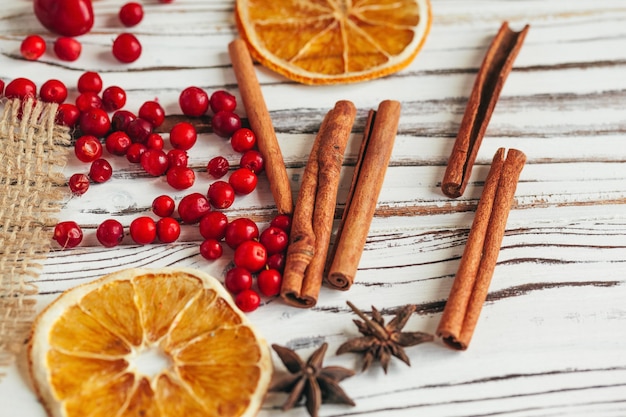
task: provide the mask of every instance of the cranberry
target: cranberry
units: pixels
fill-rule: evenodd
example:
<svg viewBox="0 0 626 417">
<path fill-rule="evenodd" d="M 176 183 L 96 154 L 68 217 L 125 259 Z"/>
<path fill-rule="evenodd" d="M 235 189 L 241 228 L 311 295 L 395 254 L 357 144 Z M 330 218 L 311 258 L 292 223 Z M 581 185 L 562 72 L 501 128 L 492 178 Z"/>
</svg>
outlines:
<svg viewBox="0 0 626 417">
<path fill-rule="evenodd" d="M 239 218 L 230 222 L 226 228 L 225 241 L 230 248 L 236 249 L 242 242 L 259 238 L 259 232 L 258 227 L 255 222 L 247 218 Z"/>
<path fill-rule="evenodd" d="M 4 93 L 5 85 L 4 81 L 2 80 L 0 80 L 0 95 L 2 95 Z"/>
<path fill-rule="evenodd" d="M 235 191 L 231 185 L 227 182 L 219 180 L 215 182 L 210 185 L 207 194 L 209 201 L 213 207 L 220 209 L 224 209 L 229 207 L 233 204 L 235 197 Z"/>
<path fill-rule="evenodd" d="M 211 159 L 207 166 L 207 170 L 209 174 L 213 177 L 217 179 L 221 178 L 228 172 L 229 168 L 229 162 L 223 156 L 219 156 Z"/>
<path fill-rule="evenodd" d="M 197 139 L 197 133 L 195 127 L 189 123 L 185 122 L 180 122 L 173 126 L 170 132 L 170 142 L 173 148 L 177 149 L 188 150 L 194 145 Z"/>
<path fill-rule="evenodd" d="M 201 88 L 192 86 L 184 89 L 179 96 L 179 105 L 183 113 L 188 116 L 195 117 L 202 116 L 207 110 L 209 106 L 209 99 L 207 93 L 203 90 Z"/>
<path fill-rule="evenodd" d="M 248 194 L 253 191 L 256 187 L 258 180 L 256 174 L 247 168 L 239 168 L 232 173 L 228 181 L 229 183 L 237 194 Z"/>
<path fill-rule="evenodd" d="M 144 16 L 144 12 L 141 4 L 134 2 L 129 2 L 122 6 L 119 11 L 119 18 L 122 24 L 127 27 L 131 27 L 136 25 L 140 23 Z"/>
<path fill-rule="evenodd" d="M 199 229 L 201 236 L 205 239 L 210 239 L 221 240 L 224 238 L 228 224 L 227 216 L 223 213 L 218 211 L 211 211 L 202 216 L 199 223 Z"/>
<path fill-rule="evenodd" d="M 55 41 L 54 46 L 54 51 L 56 55 L 60 60 L 72 62 L 77 60 L 80 55 L 82 50 L 82 46 L 80 42 L 74 38 L 68 37 L 60 37 Z"/>
<path fill-rule="evenodd" d="M 102 156 L 102 145 L 99 140 L 95 137 L 91 135 L 84 135 L 77 139 L 74 145 L 74 151 L 76 156 L 80 161 L 85 162 L 92 162 L 98 159 Z"/>
<path fill-rule="evenodd" d="M 99 109 L 103 107 L 102 100 L 97 93 L 91 92 L 86 92 L 78 95 L 75 101 L 76 105 L 81 112 L 85 112 L 93 108 L 97 108 Z"/>
<path fill-rule="evenodd" d="M 126 132 L 128 128 L 130 123 L 137 118 L 132 112 L 125 110 L 117 110 L 111 118 L 111 122 L 112 130 L 117 131 L 124 131 Z M 103 105 L 107 106 L 106 105 L 103 100 Z"/>
<path fill-rule="evenodd" d="M 37 60 L 44 54 L 46 49 L 46 45 L 45 41 L 41 36 L 37 35 L 30 35 L 24 38 L 20 46 L 20 52 L 23 57 L 28 60 Z"/>
<path fill-rule="evenodd" d="M 211 125 L 212 123 L 213 132 L 222 137 L 227 138 L 231 136 L 234 132 L 241 128 L 241 121 L 238 115 L 230 111 L 218 111 L 212 118 Z"/>
<path fill-rule="evenodd" d="M 144 145 L 139 143 L 132 143 L 128 149 L 126 153 L 126 157 L 129 162 L 134 163 L 141 163 L 141 157 L 148 148 Z"/>
<path fill-rule="evenodd" d="M 101 223 L 98 227 L 96 231 L 96 237 L 99 242 L 103 246 L 108 248 L 117 246 L 121 243 L 124 237 L 124 229 L 122 224 L 118 221 L 114 219 L 107 219 Z"/>
<path fill-rule="evenodd" d="M 129 231 L 132 239 L 135 243 L 143 245 L 152 243 L 156 239 L 157 231 L 156 224 L 153 219 L 147 216 L 143 216 L 135 219 L 131 222 Z"/>
<path fill-rule="evenodd" d="M 108 86 L 102 93 L 102 104 L 104 109 L 109 112 L 115 111 L 121 109 L 126 103 L 127 96 L 125 90 L 118 86 Z"/>
<path fill-rule="evenodd" d="M 89 179 L 87 175 L 81 173 L 77 173 L 72 175 L 69 179 L 68 183 L 69 187 L 73 194 L 78 196 L 86 193 L 90 185 Z"/>
<path fill-rule="evenodd" d="M 76 222 L 72 221 L 65 221 L 63 222 L 59 222 L 55 227 L 54 231 L 53 238 L 63 249 L 77 247 L 81 242 L 83 237 L 83 233 L 81 228 Z"/>
<path fill-rule="evenodd" d="M 110 131 L 110 120 L 108 114 L 102 109 L 93 108 L 81 114 L 79 121 L 81 131 L 85 134 L 99 137 L 103 137 Z"/>
<path fill-rule="evenodd" d="M 257 175 L 263 172 L 264 168 L 264 161 L 261 153 L 255 150 L 247 150 L 242 156 L 240 160 L 240 167 L 249 169 Z"/>
<path fill-rule="evenodd" d="M 214 239 L 208 239 L 203 241 L 200 247 L 200 253 L 205 259 L 209 260 L 213 260 L 217 259 L 221 257 L 223 253 L 223 249 L 221 243 Z"/>
<path fill-rule="evenodd" d="M 242 291 L 248 290 L 252 288 L 253 278 L 251 272 L 244 268 L 237 266 L 227 271 L 224 281 L 224 285 L 228 291 L 234 294 L 238 294 Z"/>
<path fill-rule="evenodd" d="M 98 159 L 93 161 L 90 168 L 89 176 L 94 182 L 101 183 L 108 181 L 112 175 L 112 168 L 110 164 L 107 160 L 103 159 Z"/>
<path fill-rule="evenodd" d="M 197 223 L 205 213 L 209 212 L 210 208 L 209 202 L 205 196 L 199 193 L 194 193 L 184 196 L 179 203 L 178 212 L 183 222 L 190 224 Z"/>
<path fill-rule="evenodd" d="M 266 249 L 269 255 L 282 252 L 287 248 L 289 238 L 286 232 L 279 228 L 274 226 L 270 226 L 261 233 L 259 239 L 259 241 Z"/>
<path fill-rule="evenodd" d="M 152 149 L 148 148 L 141 156 L 140 162 L 144 170 L 149 174 L 153 176 L 160 176 L 165 174 L 168 169 L 168 160 L 166 155 L 164 151 L 157 149 Z"/>
<path fill-rule="evenodd" d="M 264 246 L 260 242 L 253 240 L 243 241 L 235 250 L 234 255 L 234 263 L 236 266 L 245 268 L 254 273 L 259 271 L 266 265 L 267 259 L 267 252 Z"/>
<path fill-rule="evenodd" d="M 159 127 L 165 120 L 165 112 L 162 106 L 156 101 L 145 101 L 141 106 L 138 112 L 138 117 L 139 117 L 150 122 L 153 128 Z"/>
<path fill-rule="evenodd" d="M 122 33 L 114 40 L 112 48 L 112 53 L 117 60 L 124 63 L 130 63 L 136 61 L 140 56 L 142 51 L 142 47 L 139 41 L 133 34 L 127 33 Z"/>
<path fill-rule="evenodd" d="M 195 179 L 195 174 L 193 170 L 187 167 L 175 167 L 168 169 L 166 178 L 169 185 L 175 189 L 180 190 L 187 189 L 194 185 Z"/>
<path fill-rule="evenodd" d="M 179 237 L 181 232 L 181 228 L 179 223 L 175 219 L 171 217 L 163 217 L 156 222 L 156 228 L 157 238 L 163 243 L 171 243 L 176 241 Z"/>
<path fill-rule="evenodd" d="M 34 5 L 34 12 L 37 18 L 43 26 L 55 33 L 65 36 L 78 36 L 87 33 L 92 28 L 94 21 L 94 15 L 91 0 L 35 0 Z"/>
<path fill-rule="evenodd" d="M 292 221 L 291 216 L 284 214 L 279 214 L 271 220 L 270 225 L 270 226 L 277 227 L 281 229 L 287 233 L 285 234 L 289 234 L 291 229 L 291 223 Z"/>
<path fill-rule="evenodd" d="M 80 93 L 90 92 L 99 93 L 101 90 L 102 92 L 103 84 L 102 80 L 100 76 L 97 72 L 87 71 L 80 76 L 77 82 L 77 88 Z"/>
<path fill-rule="evenodd" d="M 267 267 L 270 269 L 275 269 L 281 272 L 284 270 L 286 257 L 284 253 L 276 253 L 269 256 L 267 262 Z"/>
<path fill-rule="evenodd" d="M 133 142 L 141 143 L 145 145 L 150 134 L 152 133 L 153 129 L 152 125 L 144 119 L 140 118 L 136 118 L 128 123 L 127 129 L 124 129 Z"/>
<path fill-rule="evenodd" d="M 245 290 L 239 293 L 235 296 L 235 303 L 240 310 L 244 312 L 251 312 L 255 310 L 259 307 L 260 303 L 260 296 L 255 290 L 249 289 L 250 290 Z"/>
<path fill-rule="evenodd" d="M 5 96 L 8 98 L 18 98 L 23 100 L 27 98 L 35 98 L 37 93 L 37 88 L 34 82 L 28 79 L 24 78 L 16 78 L 7 84 L 5 90 Z"/>
<path fill-rule="evenodd" d="M 67 88 L 64 83 L 59 80 L 53 79 L 47 81 L 41 86 L 39 94 L 43 102 L 56 103 L 61 104 L 66 100 L 68 93 Z"/>
<path fill-rule="evenodd" d="M 59 105 L 55 119 L 55 122 L 60 125 L 70 127 L 74 127 L 77 123 L 80 116 L 80 111 L 74 104 L 68 103 L 64 103 Z"/>
<path fill-rule="evenodd" d="M 256 143 L 256 136 L 253 131 L 247 128 L 241 128 L 233 133 L 231 140 L 231 145 L 234 151 L 238 152 L 243 153 L 249 150 L 253 149 Z"/>
<path fill-rule="evenodd" d="M 228 92 L 224 90 L 220 90 L 213 92 L 210 98 L 210 106 L 214 114 L 220 111 L 232 112 L 236 109 L 237 103 L 235 96 Z"/>
<path fill-rule="evenodd" d="M 265 269 L 260 272 L 257 278 L 257 284 L 260 291 L 262 295 L 269 297 L 275 296 L 279 294 L 281 289 L 282 281 L 282 275 L 278 270 L 274 269 Z"/>
<path fill-rule="evenodd" d="M 172 149 L 167 152 L 167 155 L 170 167 L 187 167 L 188 163 L 188 155 L 186 151 L 179 149 Z"/>
<path fill-rule="evenodd" d="M 150 149 L 155 149 L 162 150 L 164 147 L 164 141 L 161 135 L 157 133 L 151 133 L 148 137 L 146 142 L 146 146 Z"/>
<path fill-rule="evenodd" d="M 132 143 L 130 139 L 126 133 L 121 131 L 115 131 L 108 135 L 105 141 L 105 146 L 108 152 L 113 155 L 121 156 L 126 155 L 127 152 Z"/>
<path fill-rule="evenodd" d="M 170 196 L 166 195 L 160 195 L 153 200 L 152 206 L 152 210 L 154 214 L 160 217 L 170 217 L 173 213 L 175 209 L 175 202 Z"/>
</svg>

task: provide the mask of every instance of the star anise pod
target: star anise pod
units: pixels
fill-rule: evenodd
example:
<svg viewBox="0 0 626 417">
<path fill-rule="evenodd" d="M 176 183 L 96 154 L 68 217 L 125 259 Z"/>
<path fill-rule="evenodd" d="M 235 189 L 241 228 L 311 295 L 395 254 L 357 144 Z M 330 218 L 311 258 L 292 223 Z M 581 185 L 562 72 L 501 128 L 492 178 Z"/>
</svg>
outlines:
<svg viewBox="0 0 626 417">
<path fill-rule="evenodd" d="M 273 392 L 288 392 L 289 396 L 282 407 L 283 411 L 289 410 L 306 395 L 306 407 L 310 416 L 317 417 L 319 408 L 322 403 L 341 403 L 355 406 L 354 402 L 339 385 L 339 382 L 346 378 L 354 375 L 354 371 L 338 366 L 323 367 L 323 360 L 328 346 L 325 342 L 311 355 L 309 359 L 305 362 L 291 349 L 274 344 L 273 348 L 289 372 L 275 373 L 269 390 Z"/>
<path fill-rule="evenodd" d="M 401 332 L 415 309 L 415 305 L 407 305 L 400 308 L 394 318 L 386 325 L 384 319 L 378 310 L 372 305 L 372 319 L 369 318 L 349 301 L 347 303 L 351 308 L 363 321 L 354 319 L 354 322 L 363 336 L 349 340 L 340 346 L 337 351 L 337 355 L 349 352 L 364 353 L 363 371 L 367 370 L 375 359 L 380 362 L 386 374 L 392 354 L 410 366 L 410 361 L 403 348 L 434 340 L 432 335 L 421 332 Z"/>
</svg>

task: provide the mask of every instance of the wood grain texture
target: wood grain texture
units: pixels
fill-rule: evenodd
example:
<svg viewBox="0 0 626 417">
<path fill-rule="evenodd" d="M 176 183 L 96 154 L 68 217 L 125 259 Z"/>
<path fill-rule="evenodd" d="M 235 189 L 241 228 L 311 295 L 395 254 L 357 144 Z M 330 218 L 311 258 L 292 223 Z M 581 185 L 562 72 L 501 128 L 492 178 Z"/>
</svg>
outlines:
<svg viewBox="0 0 626 417">
<path fill-rule="evenodd" d="M 338 346 L 357 333 L 346 299 L 367 312 L 373 304 L 386 315 L 407 302 L 418 306 L 405 329 L 434 333 L 460 260 L 491 158 L 498 147 L 517 148 L 527 154 L 489 293 L 469 350 L 459 354 L 437 342 L 407 349 L 412 367 L 392 360 L 387 376 L 376 367 L 341 384 L 358 405 L 354 407 L 323 405 L 321 416 L 416 416 L 625 416 L 626 412 L 626 163 L 626 4 L 620 0 L 575 1 L 487 0 L 473 1 L 433 0 L 433 29 L 422 51 L 408 68 L 392 76 L 361 84 L 327 87 L 300 86 L 257 66 L 256 70 L 296 194 L 313 139 L 325 113 L 337 100 L 351 99 L 359 110 L 341 176 L 336 219 L 340 218 L 367 113 L 385 98 L 402 102 L 398 134 L 354 286 L 347 293 L 322 288 L 317 306 L 302 312 L 271 298 L 250 317 L 268 341 L 295 348 L 305 357 L 324 341 L 329 343 L 328 363 L 360 370 L 357 355 L 332 355 Z M 133 30 L 145 45 L 142 59 L 128 66 L 114 62 L 109 53 L 112 37 L 123 30 L 114 17 L 124 0 L 95 0 L 94 5 L 98 18 L 93 32 L 81 38 L 84 55 L 74 63 L 59 62 L 49 53 L 35 64 L 19 58 L 19 43 L 27 33 L 40 33 L 52 43 L 54 36 L 42 30 L 32 14 L 30 0 L 6 0 L 0 12 L 0 80 L 28 76 L 39 84 L 54 77 L 73 87 L 83 70 L 99 70 L 106 85 L 120 85 L 129 91 L 128 109 L 136 111 L 144 101 L 157 97 L 168 114 L 178 114 L 178 93 L 190 84 L 213 90 L 224 88 L 238 95 L 226 48 L 235 35 L 232 0 L 175 0 L 170 6 L 145 1 L 145 20 Z M 186 193 L 171 193 L 162 178 L 151 178 L 121 159 L 114 159 L 114 179 L 80 198 L 67 199 L 61 219 L 73 219 L 85 226 L 85 243 L 73 250 L 52 252 L 39 279 L 39 310 L 64 290 L 123 267 L 188 265 L 223 278 L 233 252 L 210 264 L 198 254 L 199 232 L 186 225 L 179 243 L 138 247 L 127 240 L 115 250 L 98 247 L 94 230 L 105 218 L 114 217 L 126 225 L 149 210 L 153 197 L 164 192 L 180 198 Z M 517 30 L 530 23 L 531 28 L 493 114 L 464 196 L 455 201 L 443 196 L 439 187 L 475 76 L 490 40 L 505 19 Z M 0 416 L 45 416 L 30 389 L 22 366 L 15 365 L 0 382 Z M 211 156 L 223 155 L 235 164 L 238 158 L 227 141 L 203 132 L 189 159 L 199 178 L 193 191 L 205 191 L 210 181 L 203 170 Z M 230 217 L 251 216 L 262 226 L 276 213 L 267 182 L 263 177 L 256 193 L 239 199 L 227 213 Z M 283 395 L 271 394 L 259 415 L 306 416 L 303 406 L 280 414 Z M 69 162 L 65 174 L 86 170 L 84 164 Z"/>
</svg>

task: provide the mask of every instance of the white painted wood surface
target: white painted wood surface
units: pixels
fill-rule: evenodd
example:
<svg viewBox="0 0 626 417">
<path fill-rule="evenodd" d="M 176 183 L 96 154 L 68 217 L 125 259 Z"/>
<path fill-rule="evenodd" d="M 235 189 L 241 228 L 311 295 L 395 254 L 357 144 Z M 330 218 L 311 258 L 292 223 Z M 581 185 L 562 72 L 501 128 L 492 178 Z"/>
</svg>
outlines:
<svg viewBox="0 0 626 417">
<path fill-rule="evenodd" d="M 346 299 L 367 310 L 373 304 L 387 314 L 400 305 L 414 303 L 418 308 L 405 329 L 433 333 L 455 273 L 490 159 L 498 147 L 515 147 L 527 153 L 529 163 L 523 170 L 489 296 L 468 352 L 454 352 L 437 342 L 407 349 L 412 364 L 410 368 L 394 359 L 386 376 L 377 366 L 341 384 L 356 403 L 356 407 L 323 405 L 321 416 L 367 415 L 372 416 L 625 416 L 626 412 L 626 30 L 626 4 L 623 0 L 481 1 L 433 0 L 434 23 L 426 46 L 409 68 L 389 78 L 354 85 L 322 87 L 299 86 L 259 67 L 258 72 L 295 190 L 314 136 L 324 113 L 339 99 L 353 100 L 360 112 L 347 156 L 339 199 L 345 197 L 366 112 L 384 99 L 401 100 L 403 109 L 398 136 L 355 285 L 348 293 L 323 289 L 317 307 L 300 311 L 272 299 L 249 316 L 269 342 L 294 347 L 304 357 L 325 340 L 330 346 L 326 363 L 361 369 L 357 355 L 334 356 L 334 350 L 348 338 L 358 335 Z M 146 17 L 135 30 L 145 47 L 142 59 L 128 66 L 114 62 L 109 53 L 112 37 L 123 30 L 114 18 L 123 0 L 94 0 L 97 19 L 93 32 L 82 37 L 84 55 L 74 63 L 61 63 L 49 53 L 36 64 L 19 59 L 19 42 L 28 33 L 40 33 L 52 40 L 31 15 L 31 0 L 5 0 L 0 11 L 0 79 L 28 76 L 40 85 L 48 78 L 59 78 L 72 87 L 83 70 L 99 70 L 106 85 L 118 84 L 129 91 L 128 109 L 135 111 L 144 100 L 158 98 L 170 115 L 178 112 L 177 96 L 184 87 L 195 84 L 211 91 L 223 87 L 238 95 L 225 46 L 235 35 L 232 16 L 233 2 L 210 0 L 177 0 L 167 6 L 144 0 Z M 98 247 L 93 230 L 105 218 L 114 217 L 128 225 L 134 217 L 147 213 L 153 197 L 169 190 L 162 179 L 146 178 L 139 169 L 116 159 L 114 180 L 66 203 L 60 218 L 78 220 L 86 229 L 86 240 L 78 249 L 51 252 L 39 280 L 38 309 L 42 308 L 63 290 L 123 267 L 191 266 L 222 278 L 230 253 L 215 263 L 206 262 L 198 253 L 198 232 L 186 226 L 182 240 L 175 244 L 138 247 L 128 242 L 116 249 Z M 443 196 L 438 187 L 477 70 L 490 39 L 505 19 L 516 29 L 528 23 L 532 26 L 497 106 L 465 196 L 454 202 Z M 0 384 L 0 416 L 45 416 L 19 366 L 13 366 Z M 255 194 L 238 200 L 228 216 L 254 216 L 262 226 L 274 213 L 265 178 Z M 210 157 L 220 154 L 238 160 L 226 141 L 205 133 L 191 153 L 193 165 L 200 173 Z M 278 415 L 284 395 L 269 395 L 260 416 Z M 201 173 L 194 190 L 205 191 L 210 181 Z M 71 161 L 65 171 L 69 175 L 86 167 Z M 299 406 L 284 416 L 306 416 L 305 408 Z"/>
</svg>

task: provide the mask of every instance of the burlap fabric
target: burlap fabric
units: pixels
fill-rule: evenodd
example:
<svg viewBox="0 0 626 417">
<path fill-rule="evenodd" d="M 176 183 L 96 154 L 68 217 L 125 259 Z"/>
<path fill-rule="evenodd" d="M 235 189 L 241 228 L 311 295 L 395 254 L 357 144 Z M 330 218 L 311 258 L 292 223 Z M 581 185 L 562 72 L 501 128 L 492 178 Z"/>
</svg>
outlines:
<svg viewBox="0 0 626 417">
<path fill-rule="evenodd" d="M 41 271 L 41 262 L 50 250 L 52 232 L 56 222 L 55 215 L 60 209 L 63 196 L 65 179 L 60 170 L 66 159 L 67 146 L 71 142 L 68 129 L 55 124 L 56 105 L 29 101 L 23 104 L 17 100 L 0 103 L 2 114 L 0 122 L 0 379 L 4 368 L 14 360 L 15 356 L 24 346 L 35 312 L 35 296 L 37 292 L 35 281 Z"/>
</svg>

